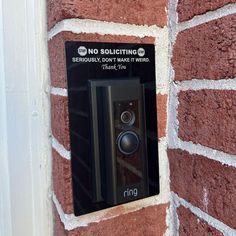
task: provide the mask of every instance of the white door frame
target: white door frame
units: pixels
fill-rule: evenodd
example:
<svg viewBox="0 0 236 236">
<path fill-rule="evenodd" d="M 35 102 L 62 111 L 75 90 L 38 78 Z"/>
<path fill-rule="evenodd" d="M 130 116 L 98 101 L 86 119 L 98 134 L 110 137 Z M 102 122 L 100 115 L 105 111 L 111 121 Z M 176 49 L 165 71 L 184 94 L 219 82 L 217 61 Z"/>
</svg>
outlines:
<svg viewBox="0 0 236 236">
<path fill-rule="evenodd" d="M 0 235 L 8 235 L 6 234 L 12 235 L 11 226 L 11 219 L 10 215 L 11 209 L 10 203 L 9 180 L 8 163 L 7 156 L 7 133 L 6 126 L 7 122 L 6 111 L 6 106 L 5 83 L 4 63 L 3 46 L 3 36 L 1 33 L 0 38 L 0 128 L 1 132 L 0 141 Z M 0 0 L 0 32 L 3 32 L 2 0 Z"/>
<path fill-rule="evenodd" d="M 0 235 L 7 236 L 52 236 L 51 185 L 51 171 L 50 140 L 49 136 L 50 126 L 50 111 L 48 89 L 49 91 L 49 75 L 48 68 L 46 18 L 46 4 L 45 0 L 0 0 L 0 128 L 1 132 L 0 139 Z"/>
</svg>

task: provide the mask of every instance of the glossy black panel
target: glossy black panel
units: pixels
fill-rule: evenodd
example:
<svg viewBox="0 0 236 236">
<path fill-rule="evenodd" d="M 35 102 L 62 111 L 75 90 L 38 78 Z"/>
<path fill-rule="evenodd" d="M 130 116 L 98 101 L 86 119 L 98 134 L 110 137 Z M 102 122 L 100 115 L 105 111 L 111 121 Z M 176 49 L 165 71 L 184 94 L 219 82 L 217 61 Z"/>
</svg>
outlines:
<svg viewBox="0 0 236 236">
<path fill-rule="evenodd" d="M 99 172 L 94 171 L 97 162 L 94 162 L 94 142 L 92 135 L 94 131 L 92 121 L 94 118 L 91 112 L 91 105 L 92 101 L 89 92 L 88 80 L 95 80 L 103 81 L 110 80 L 118 81 L 123 79 L 130 80 L 138 79 L 145 89 L 144 93 L 145 99 L 143 107 L 146 111 L 146 130 L 148 177 L 148 184 L 149 194 L 144 188 L 146 181 L 143 175 L 143 168 L 145 160 L 141 158 L 141 149 L 143 142 L 132 154 L 127 156 L 121 153 L 117 147 L 115 152 L 116 158 L 117 202 L 123 202 L 120 196 L 125 195 L 127 202 L 139 198 L 135 188 L 140 192 L 142 197 L 159 194 L 158 150 L 157 141 L 156 91 L 155 84 L 155 55 L 154 45 L 148 44 L 104 43 L 80 42 L 66 42 L 65 47 L 66 52 L 69 110 L 70 133 L 72 160 L 73 190 L 75 215 L 79 215 L 106 208 L 112 206 L 106 202 L 108 185 L 107 174 L 106 156 L 99 155 Z M 128 99 L 125 103 L 113 102 L 114 115 L 115 137 L 118 138 L 119 134 L 128 130 L 136 133 L 139 138 L 140 133 L 139 120 L 139 100 Z M 104 118 L 104 112 L 106 112 L 103 102 L 103 91 L 97 91 L 98 116 Z M 107 143 L 104 139 L 105 135 L 98 135 L 97 137 L 100 155 L 105 152 Z M 98 120 L 99 130 L 106 130 L 106 124 Z M 130 113 L 122 114 L 124 106 Z M 94 194 L 96 187 L 98 191 L 96 197 Z M 99 177 L 99 183 L 93 180 Z M 119 93 L 123 93 L 122 88 Z"/>
</svg>

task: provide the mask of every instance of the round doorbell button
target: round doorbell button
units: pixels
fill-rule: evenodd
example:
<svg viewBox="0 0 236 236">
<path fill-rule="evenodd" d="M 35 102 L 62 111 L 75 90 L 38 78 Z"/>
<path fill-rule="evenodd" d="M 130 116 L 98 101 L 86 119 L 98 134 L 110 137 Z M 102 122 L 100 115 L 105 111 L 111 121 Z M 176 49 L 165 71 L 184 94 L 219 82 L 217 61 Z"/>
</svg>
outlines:
<svg viewBox="0 0 236 236">
<path fill-rule="evenodd" d="M 140 143 L 138 135 L 135 132 L 131 131 L 125 131 L 120 134 L 117 139 L 118 148 L 121 153 L 125 155 L 130 155 L 136 152 L 138 148 Z"/>
</svg>

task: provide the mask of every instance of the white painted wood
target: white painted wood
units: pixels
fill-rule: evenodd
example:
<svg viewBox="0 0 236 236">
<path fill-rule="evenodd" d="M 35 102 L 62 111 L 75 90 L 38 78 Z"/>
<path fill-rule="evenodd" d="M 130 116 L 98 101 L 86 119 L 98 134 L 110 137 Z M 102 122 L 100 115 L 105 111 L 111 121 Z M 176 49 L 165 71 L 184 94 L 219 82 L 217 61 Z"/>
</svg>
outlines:
<svg viewBox="0 0 236 236">
<path fill-rule="evenodd" d="M 6 110 L 6 106 L 5 83 L 5 79 L 4 66 L 3 43 L 3 36 L 4 35 L 0 34 L 0 128 L 1 132 L 0 141 L 0 235 L 5 235 L 12 236 L 11 225 L 11 214 L 10 216 L 11 208 L 10 200 L 9 183 L 9 176 L 7 154 L 8 154 L 7 145 L 7 134 L 6 125 L 7 121 Z M 3 27 L 2 4 L 2 0 L 0 0 L 0 32 L 3 32 Z"/>
<path fill-rule="evenodd" d="M 0 144 L 1 155 L 0 160 L 1 170 L 0 174 L 1 180 L 1 201 L 0 216 L 6 217 L 0 220 L 0 226 L 4 225 L 3 232 L 0 228 L 0 235 L 15 236 L 48 236 L 52 235 L 52 215 L 50 193 L 51 195 L 50 182 L 51 176 L 49 126 L 49 99 L 46 92 L 48 85 L 48 71 L 46 23 L 46 9 L 44 0 L 33 1 L 29 0 L 20 1 L 16 0 L 0 0 L 2 5 L 2 16 L 0 16 L 3 28 L 0 44 L 1 52 L 0 56 L 1 76 L 0 106 L 1 116 L 0 123 L 1 133 L 4 137 Z"/>
</svg>

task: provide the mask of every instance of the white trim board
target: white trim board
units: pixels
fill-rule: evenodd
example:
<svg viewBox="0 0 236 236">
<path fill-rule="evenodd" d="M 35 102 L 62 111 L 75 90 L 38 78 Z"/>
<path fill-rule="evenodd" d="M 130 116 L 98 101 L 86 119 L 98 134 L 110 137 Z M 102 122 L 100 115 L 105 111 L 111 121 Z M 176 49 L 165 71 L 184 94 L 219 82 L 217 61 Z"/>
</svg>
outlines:
<svg viewBox="0 0 236 236">
<path fill-rule="evenodd" d="M 21 235 L 28 236 L 48 236 L 52 235 L 52 215 L 50 195 L 50 186 L 51 172 L 50 159 L 49 120 L 49 100 L 48 95 L 44 92 L 44 88 L 48 87 L 48 80 L 49 74 L 48 69 L 46 19 L 46 4 L 44 0 L 34 1 L 26 0 L 22 1 L 12 0 L 1 0 L 1 5 L 0 24 L 3 34 L 0 35 L 0 69 L 1 77 L 0 84 L 1 88 L 0 92 L 1 112 L 2 112 L 0 121 L 1 135 L 5 140 L 0 143 L 0 149 L 3 153 L 0 158 L 0 164 L 5 163 L 1 168 L 1 176 L 4 172 L 4 182 L 1 182 L 1 201 L 7 197 L 8 201 L 3 200 L 5 204 L 0 209 L 0 216 L 3 215 L 5 219 L 0 219 L 0 226 L 4 223 L 5 229 L 0 229 L 0 235 L 13 236 L 17 236 Z"/>
<path fill-rule="evenodd" d="M 11 236 L 12 234 L 11 213 L 10 215 L 11 209 L 10 199 L 9 180 L 9 170 L 7 157 L 8 157 L 7 131 L 6 126 L 7 121 L 6 110 L 6 103 L 5 80 L 5 74 L 4 65 L 3 42 L 3 36 L 4 35 L 0 34 L 0 89 L 0 128 L 1 132 L 0 145 L 0 190 L 1 188 L 0 195 L 0 235 L 7 235 Z M 0 32 L 3 32 L 3 23 L 2 6 L 3 2 L 0 0 Z"/>
</svg>

